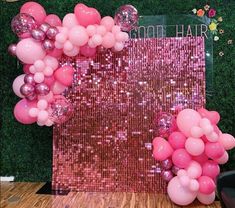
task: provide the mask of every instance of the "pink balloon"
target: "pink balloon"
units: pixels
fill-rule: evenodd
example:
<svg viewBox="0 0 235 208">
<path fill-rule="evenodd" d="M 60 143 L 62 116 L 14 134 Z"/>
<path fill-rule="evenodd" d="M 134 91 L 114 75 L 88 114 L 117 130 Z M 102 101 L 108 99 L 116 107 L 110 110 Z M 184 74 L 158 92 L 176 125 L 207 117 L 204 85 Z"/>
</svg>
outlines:
<svg viewBox="0 0 235 208">
<path fill-rule="evenodd" d="M 221 134 L 219 138 L 219 142 L 225 149 L 226 150 L 230 150 L 234 148 L 235 146 L 235 139 L 232 135 L 228 134 Z"/>
<path fill-rule="evenodd" d="M 219 142 L 215 142 L 211 143 L 212 142 L 207 142 L 205 146 L 205 153 L 209 158 L 216 159 L 220 158 L 222 155 L 223 157 L 223 155 L 225 151 L 223 147 Z"/>
<path fill-rule="evenodd" d="M 196 190 L 195 192 L 191 191 L 188 187 L 182 186 L 182 184 L 180 182 L 178 177 L 176 175 L 168 184 L 167 191 L 168 195 L 172 201 L 176 204 L 181 206 L 185 206 L 188 205 L 194 201 L 197 195 L 197 194 Z"/>
<path fill-rule="evenodd" d="M 208 156 L 204 153 L 200 154 L 202 155 L 194 156 L 192 158 L 193 160 L 201 164 L 202 164 L 208 161 Z"/>
<path fill-rule="evenodd" d="M 74 70 L 74 68 L 70 66 L 64 66 L 62 67 L 61 67 L 55 71 L 54 76 L 56 80 L 65 86 L 70 86 L 72 85 Z"/>
<path fill-rule="evenodd" d="M 203 194 L 210 194 L 215 191 L 215 188 L 216 186 L 214 182 L 210 177 L 206 176 L 202 176 L 198 179 L 199 185 L 199 192 Z"/>
<path fill-rule="evenodd" d="M 197 126 L 195 126 L 191 128 L 190 133 L 192 136 L 192 137 L 197 138 L 201 138 L 199 137 L 203 136 L 203 129 Z"/>
<path fill-rule="evenodd" d="M 71 43 L 78 46 L 82 46 L 86 44 L 88 42 L 89 38 L 88 34 L 87 33 L 85 28 L 81 26 L 76 26 L 72 28 L 69 33 L 69 39 Z"/>
<path fill-rule="evenodd" d="M 76 17 L 73 13 L 70 13 L 66 15 L 63 19 L 63 27 L 67 27 L 69 29 L 73 28 L 73 27 L 78 25 L 79 24 Z"/>
<path fill-rule="evenodd" d="M 29 69 L 31 65 L 30 64 L 26 64 L 23 66 L 23 70 L 25 74 L 30 74 L 30 73 Z"/>
<path fill-rule="evenodd" d="M 48 52 L 48 56 L 49 55 L 56 58 L 60 58 L 63 53 L 63 50 L 61 49 L 54 48 L 53 50 Z"/>
<path fill-rule="evenodd" d="M 50 103 L 54 101 L 54 96 L 51 90 L 47 95 L 43 96 L 38 96 L 39 101 L 41 99 L 42 99 L 46 100 L 49 104 Z"/>
<path fill-rule="evenodd" d="M 175 150 L 172 156 L 172 160 L 174 164 L 175 165 L 180 168 L 187 168 L 189 165 L 191 161 L 191 157 L 187 152 L 185 149 L 178 149 L 176 150 Z"/>
<path fill-rule="evenodd" d="M 153 151 L 153 155 L 155 159 L 161 161 L 165 160 L 169 157 L 170 157 L 173 151 L 173 150 L 169 143 L 164 139 L 160 137 L 156 137 L 153 141 L 153 145 L 154 149 Z"/>
<path fill-rule="evenodd" d="M 44 59 L 43 62 L 44 60 L 45 65 L 50 67 L 54 70 L 58 68 L 59 64 L 58 60 L 55 58 L 51 56 L 47 55 Z"/>
<path fill-rule="evenodd" d="M 48 14 L 44 21 L 45 22 L 52 26 L 61 26 L 62 24 L 62 23 L 60 19 L 57 15 L 53 14 L 49 14 L 49 16 Z"/>
<path fill-rule="evenodd" d="M 199 192 L 197 196 L 197 199 L 203 204 L 208 205 L 213 203 L 215 199 L 215 192 L 213 192 L 210 194 L 203 194 Z"/>
<path fill-rule="evenodd" d="M 91 39 L 94 44 L 97 45 L 97 46 L 102 44 L 103 39 L 101 35 L 97 34 L 93 35 Z"/>
<path fill-rule="evenodd" d="M 58 95 L 62 93 L 62 91 L 63 93 L 66 88 L 67 87 L 63 85 L 59 82 L 55 81 L 55 82 L 51 87 L 51 92 L 52 90 L 53 94 Z"/>
<path fill-rule="evenodd" d="M 89 7 L 88 7 L 85 5 L 80 3 L 76 5 L 74 9 L 74 12 L 78 21 L 79 21 L 80 25 L 87 27 L 89 25 L 100 24 L 101 18 L 100 14 L 96 9 Z"/>
<path fill-rule="evenodd" d="M 100 25 L 96 27 L 96 33 L 102 36 L 104 36 L 107 32 L 106 28 L 105 27 L 105 26 Z"/>
<path fill-rule="evenodd" d="M 87 29 L 87 34 L 90 36 L 92 36 L 96 34 L 96 26 L 94 25 L 89 25 L 88 27 L 87 25 L 86 31 Z"/>
<path fill-rule="evenodd" d="M 192 161 L 189 165 L 187 169 L 187 173 L 190 178 L 194 179 L 199 178 L 202 174 L 202 169 L 201 165 L 197 162 L 196 161 Z"/>
<path fill-rule="evenodd" d="M 225 151 L 223 155 L 219 158 L 218 158 L 214 160 L 220 164 L 224 164 L 228 161 L 229 157 L 228 153 Z"/>
<path fill-rule="evenodd" d="M 188 153 L 194 156 L 196 156 L 201 155 L 204 151 L 205 147 L 204 143 L 201 139 L 189 137 L 186 141 L 185 145 L 185 149 L 186 149 Z"/>
<path fill-rule="evenodd" d="M 49 76 L 51 77 L 45 77 L 44 82 L 44 83 L 50 87 L 54 84 L 55 80 L 54 76 Z"/>
<path fill-rule="evenodd" d="M 25 13 L 31 15 L 36 20 L 39 25 L 43 23 L 45 18 L 46 18 L 46 12 L 43 7 L 39 4 L 35 2 L 28 2 L 24 4 L 23 5 L 20 10 L 20 13 Z"/>
<path fill-rule="evenodd" d="M 102 46 L 106 48 L 112 48 L 115 44 L 115 39 L 114 35 L 110 32 L 107 32 L 105 36 L 103 38 Z"/>
<path fill-rule="evenodd" d="M 183 133 L 179 132 L 175 132 L 171 133 L 168 139 L 169 142 L 171 146 L 175 149 L 179 149 L 184 148 L 186 140 L 186 138 Z"/>
<path fill-rule="evenodd" d="M 201 119 L 201 118 L 200 114 L 196 111 L 191 109 L 185 109 L 181 111 L 180 111 L 177 117 L 177 125 L 181 132 L 185 134 L 187 137 L 191 136 L 191 132 L 190 132 L 192 127 L 197 126 L 198 126 Z"/>
<path fill-rule="evenodd" d="M 208 176 L 212 178 L 213 179 L 215 179 L 220 172 L 220 168 L 218 164 L 217 163 L 217 162 L 210 160 L 206 162 L 205 162 L 202 167 L 202 173 L 204 176 Z"/>
<path fill-rule="evenodd" d="M 23 62 L 27 64 L 32 64 L 36 61 L 44 58 L 46 54 L 41 45 L 41 43 L 35 41 L 31 38 L 25 38 L 27 39 L 23 39 L 17 44 L 16 53 L 17 57 Z"/>
<path fill-rule="evenodd" d="M 14 109 L 14 115 L 17 121 L 23 124 L 31 124 L 35 122 L 36 120 L 36 118 L 30 117 L 28 113 L 30 109 L 31 108 L 36 107 L 36 104 L 38 104 L 34 101 L 28 101 L 25 99 L 23 99 L 19 101 L 16 105 Z"/>
<path fill-rule="evenodd" d="M 91 48 L 87 45 L 83 45 L 85 46 L 81 46 L 80 49 L 80 54 L 86 57 L 91 57 L 95 56 L 96 52 L 96 48 Z"/>
<path fill-rule="evenodd" d="M 24 98 L 24 94 L 23 96 L 22 93 L 20 91 L 21 86 L 24 84 L 25 84 L 24 81 L 25 74 L 21 74 L 23 75 L 20 75 L 17 77 L 15 79 L 12 86 L 14 92 L 18 97 L 23 98 Z"/>
<path fill-rule="evenodd" d="M 104 26 L 105 26 L 106 30 L 111 32 L 114 25 L 114 19 L 113 18 L 109 16 L 106 16 L 102 18 L 100 24 Z"/>
<path fill-rule="evenodd" d="M 218 112 L 214 111 L 208 111 L 207 109 L 203 108 L 199 109 L 198 111 L 203 118 L 205 118 L 209 119 L 212 124 L 217 124 L 219 122 L 220 118 L 220 116 Z"/>
</svg>

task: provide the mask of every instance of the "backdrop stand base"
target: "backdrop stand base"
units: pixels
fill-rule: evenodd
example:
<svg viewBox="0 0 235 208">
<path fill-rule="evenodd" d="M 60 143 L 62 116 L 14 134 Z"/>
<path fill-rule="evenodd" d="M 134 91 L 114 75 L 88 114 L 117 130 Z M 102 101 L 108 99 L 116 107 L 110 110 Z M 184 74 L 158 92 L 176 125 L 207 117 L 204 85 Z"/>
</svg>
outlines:
<svg viewBox="0 0 235 208">
<path fill-rule="evenodd" d="M 67 190 L 52 190 L 52 183 L 50 182 L 46 182 L 45 185 L 40 188 L 36 193 L 37 194 L 56 195 L 69 195 L 67 194 L 71 191 Z"/>
</svg>

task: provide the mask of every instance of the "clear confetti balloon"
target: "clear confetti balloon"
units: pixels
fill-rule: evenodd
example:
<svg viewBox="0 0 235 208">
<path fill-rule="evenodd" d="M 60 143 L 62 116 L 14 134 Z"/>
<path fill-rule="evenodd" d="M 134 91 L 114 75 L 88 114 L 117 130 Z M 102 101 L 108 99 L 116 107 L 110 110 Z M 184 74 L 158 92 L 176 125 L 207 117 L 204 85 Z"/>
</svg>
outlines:
<svg viewBox="0 0 235 208">
<path fill-rule="evenodd" d="M 37 28 L 37 24 L 34 18 L 28 14 L 22 13 L 21 13 L 17 15 L 12 19 L 11 24 L 12 31 L 19 37 L 22 38 L 30 37 L 31 35 L 31 31 L 36 28 Z"/>
<path fill-rule="evenodd" d="M 175 117 L 172 114 L 164 112 L 157 115 L 156 118 L 155 124 L 157 129 L 157 136 L 164 137 L 169 137 L 170 134 L 177 129 L 176 121 Z"/>
<path fill-rule="evenodd" d="M 120 7 L 119 7 L 115 14 L 114 20 L 116 25 L 118 25 L 120 26 L 122 31 L 124 31 L 128 32 L 137 27 L 138 23 L 138 18 L 139 18 L 137 9 L 134 6 L 130 5 L 124 5 Z"/>
<path fill-rule="evenodd" d="M 63 96 L 59 95 L 54 97 L 54 101 L 50 104 L 49 115 L 49 119 L 55 123 L 60 124 L 65 122 L 71 118 L 74 111 L 74 109 L 71 103 Z"/>
</svg>

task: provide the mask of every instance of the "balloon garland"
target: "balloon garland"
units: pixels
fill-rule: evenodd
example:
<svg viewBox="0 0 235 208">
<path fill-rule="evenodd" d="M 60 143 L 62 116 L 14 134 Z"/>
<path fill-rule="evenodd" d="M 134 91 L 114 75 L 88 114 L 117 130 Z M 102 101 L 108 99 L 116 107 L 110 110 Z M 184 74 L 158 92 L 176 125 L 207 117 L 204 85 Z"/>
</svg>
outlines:
<svg viewBox="0 0 235 208">
<path fill-rule="evenodd" d="M 227 151 L 235 147 L 235 139 L 232 135 L 223 133 L 220 130 L 217 125 L 220 119 L 219 113 L 215 111 L 209 111 L 203 108 L 196 111 L 192 109 L 185 109 L 179 112 L 175 120 L 171 114 L 168 114 L 167 118 L 165 113 L 159 116 L 156 123 L 160 137 L 153 138 L 153 157 L 160 162 L 162 170 L 161 175 L 164 180 L 168 182 L 167 192 L 171 200 L 178 205 L 188 205 L 193 202 L 196 198 L 203 204 L 211 204 L 215 199 L 215 192 L 216 186 L 215 182 L 216 178 L 220 172 L 219 164 L 225 164 L 228 160 L 229 157 Z M 161 125 L 164 124 L 168 123 L 168 125 Z"/>
<path fill-rule="evenodd" d="M 50 126 L 56 123 L 63 123 L 71 117 L 73 110 L 72 106 L 62 94 L 66 89 L 72 85 L 74 68 L 66 65 L 60 66 L 58 61 L 62 54 L 71 57 L 79 55 L 87 57 L 94 57 L 99 46 L 108 49 L 112 49 L 117 52 L 123 50 L 125 43 L 129 38 L 128 33 L 124 32 L 122 26 L 125 26 L 125 31 L 131 30 L 136 25 L 138 18 L 137 11 L 132 5 L 127 5 L 118 11 L 116 21 L 111 17 L 107 16 L 102 18 L 99 12 L 95 9 L 80 3 L 75 6 L 74 13 L 70 13 L 65 16 L 62 21 L 57 15 L 53 14 L 47 15 L 43 7 L 39 4 L 35 2 L 27 2 L 20 8 L 20 13 L 12 19 L 11 26 L 12 30 L 20 39 L 17 44 L 11 44 L 8 49 L 9 53 L 17 57 L 24 65 L 23 69 L 25 74 L 18 76 L 13 83 L 13 90 L 16 95 L 23 99 L 18 102 L 14 109 L 14 116 L 20 123 L 27 124 L 31 124 L 35 122 L 41 126 L 45 125 Z M 128 15 L 125 14 L 125 19 L 121 18 L 128 9 Z"/>
</svg>

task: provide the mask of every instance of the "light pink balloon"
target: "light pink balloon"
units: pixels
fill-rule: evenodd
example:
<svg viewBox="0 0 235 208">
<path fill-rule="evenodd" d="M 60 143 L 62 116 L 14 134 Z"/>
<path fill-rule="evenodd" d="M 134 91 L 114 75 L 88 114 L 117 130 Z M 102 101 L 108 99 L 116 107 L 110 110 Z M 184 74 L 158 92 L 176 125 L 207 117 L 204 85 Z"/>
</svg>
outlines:
<svg viewBox="0 0 235 208">
<path fill-rule="evenodd" d="M 76 5 L 74 9 L 74 14 L 75 14 L 78 21 L 79 21 L 80 25 L 87 27 L 89 25 L 100 24 L 101 18 L 100 14 L 99 13 L 96 9 L 89 7 L 81 3 L 80 3 Z"/>
<path fill-rule="evenodd" d="M 16 53 L 17 57 L 23 62 L 27 64 L 32 64 L 36 61 L 44 58 L 46 54 L 41 45 L 41 43 L 35 41 L 31 38 L 25 38 L 27 39 L 23 39 L 17 44 Z"/>
<path fill-rule="evenodd" d="M 55 79 L 63 85 L 66 86 L 70 86 L 72 85 L 74 70 L 74 68 L 70 66 L 65 66 L 67 65 L 63 66 L 57 69 L 54 74 Z"/>
<path fill-rule="evenodd" d="M 28 111 L 29 113 L 30 108 L 36 107 L 36 104 L 38 104 L 34 101 L 28 101 L 25 99 L 23 99 L 19 101 L 16 105 L 14 109 L 14 115 L 17 121 L 23 124 L 31 124 L 35 122 L 36 120 L 36 118 L 34 118 L 30 117 Z"/>
<path fill-rule="evenodd" d="M 178 149 L 174 151 L 172 156 L 172 160 L 174 164 L 175 165 L 180 168 L 187 168 L 189 165 L 191 161 L 191 157 L 185 149 Z"/>
<path fill-rule="evenodd" d="M 197 126 L 195 126 L 191 128 L 190 133 L 192 136 L 192 137 L 196 138 L 200 138 L 203 134 L 203 130 L 199 127 Z"/>
<path fill-rule="evenodd" d="M 45 110 L 41 110 L 40 112 L 39 110 L 38 117 L 38 122 L 42 123 L 40 124 L 46 124 L 44 123 L 48 120 L 49 116 L 48 112 Z"/>
<path fill-rule="evenodd" d="M 219 158 L 215 159 L 214 160 L 220 164 L 224 164 L 227 163 L 227 162 L 229 158 L 229 156 L 227 152 L 225 151 L 223 155 Z"/>
<path fill-rule="evenodd" d="M 179 132 L 175 132 L 171 133 L 168 139 L 169 142 L 171 146 L 175 149 L 179 149 L 184 148 L 186 140 L 186 138 L 183 133 Z"/>
<path fill-rule="evenodd" d="M 211 177 L 206 176 L 202 176 L 198 179 L 199 185 L 199 192 L 203 194 L 210 194 L 215 191 L 215 188 L 216 186 L 213 180 L 214 179 L 209 178 Z"/>
<path fill-rule="evenodd" d="M 91 38 L 93 43 L 98 46 L 99 45 L 101 45 L 103 40 L 102 36 L 98 34 L 96 34 L 91 37 L 93 38 Z"/>
<path fill-rule="evenodd" d="M 106 48 L 112 48 L 115 44 L 115 39 L 114 35 L 110 32 L 107 32 L 105 36 L 103 38 L 102 46 Z"/>
<path fill-rule="evenodd" d="M 18 97 L 23 98 L 24 98 L 24 94 L 23 96 L 22 93 L 20 91 L 21 86 L 24 84 L 25 84 L 24 81 L 25 74 L 21 74 L 23 75 L 20 75 L 17 77 L 15 79 L 12 86 L 14 92 Z"/>
<path fill-rule="evenodd" d="M 44 59 L 45 60 L 43 60 L 45 65 L 50 67 L 54 70 L 58 68 L 59 64 L 59 63 L 57 59 L 51 56 L 47 55 Z"/>
<path fill-rule="evenodd" d="M 185 109 L 181 111 L 180 111 L 177 117 L 177 125 L 181 132 L 183 132 L 187 137 L 191 136 L 191 132 L 190 132 L 192 127 L 197 126 L 198 126 L 201 119 L 201 118 L 200 114 L 196 111 L 191 109 Z"/>
<path fill-rule="evenodd" d="M 118 52 L 123 50 L 124 46 L 124 44 L 120 42 L 116 42 L 114 46 L 114 50 Z"/>
<path fill-rule="evenodd" d="M 218 112 L 214 111 L 208 111 L 207 109 L 203 108 L 199 109 L 198 111 L 203 118 L 205 118 L 209 119 L 212 124 L 217 124 L 219 122 L 220 118 L 220 116 Z"/>
<path fill-rule="evenodd" d="M 20 10 L 20 13 L 25 13 L 31 15 L 36 20 L 39 25 L 43 23 L 45 18 L 46 18 L 46 12 L 44 8 L 39 4 L 35 2 L 28 2 L 24 4 L 23 4 Z"/>
<path fill-rule="evenodd" d="M 96 26 L 94 25 L 89 25 L 88 27 L 87 25 L 86 31 L 87 29 L 87 33 L 90 37 L 91 36 L 95 35 L 96 31 Z"/>
<path fill-rule="evenodd" d="M 226 150 L 230 150 L 234 148 L 235 146 L 235 139 L 232 135 L 228 134 L 221 134 L 219 137 L 219 143 L 222 144 L 225 149 Z"/>
<path fill-rule="evenodd" d="M 199 184 L 197 180 L 196 179 L 192 179 L 190 182 L 189 187 L 190 190 L 196 192 L 199 190 Z"/>
<path fill-rule="evenodd" d="M 54 100 L 54 96 L 51 90 L 47 95 L 43 96 L 38 96 L 38 99 L 43 99 L 47 101 L 49 103 L 53 102 Z"/>
<path fill-rule="evenodd" d="M 66 28 L 71 29 L 73 27 L 78 25 L 79 24 L 77 19 L 75 15 L 72 13 L 70 13 L 66 15 L 63 19 L 63 27 L 68 27 Z"/>
<path fill-rule="evenodd" d="M 104 26 L 105 26 L 106 30 L 108 31 L 112 31 L 112 29 L 114 25 L 114 19 L 113 18 L 109 16 L 106 16 L 102 18 L 100 24 Z"/>
<path fill-rule="evenodd" d="M 76 26 L 72 28 L 69 33 L 69 39 L 74 45 L 81 46 L 85 45 L 88 42 L 89 38 L 89 37 L 87 33 L 85 28 L 81 26 Z"/>
<path fill-rule="evenodd" d="M 102 36 L 104 36 L 107 32 L 106 28 L 104 26 L 100 25 L 98 27 L 97 25 L 96 32 L 96 33 Z"/>
<path fill-rule="evenodd" d="M 215 179 L 220 172 L 220 168 L 217 162 L 210 160 L 206 162 L 205 162 L 202 167 L 202 173 L 204 176 L 208 176 L 212 178 L 213 179 Z"/>
<path fill-rule="evenodd" d="M 51 90 L 53 93 L 53 94 L 57 95 L 63 93 L 61 92 L 65 92 L 64 91 L 67 87 L 63 85 L 59 82 L 55 81 L 55 83 L 51 86 Z"/>
<path fill-rule="evenodd" d="M 196 190 L 195 192 L 191 191 L 188 187 L 182 186 L 182 184 L 180 182 L 178 177 L 176 176 L 168 183 L 167 190 L 168 195 L 172 201 L 176 204 L 181 206 L 185 206 L 188 205 L 194 201 L 197 195 L 197 194 Z"/>
<path fill-rule="evenodd" d="M 53 14 L 49 14 L 49 16 L 48 14 L 44 21 L 45 22 L 52 26 L 61 26 L 62 24 L 62 23 L 60 19 L 57 15 Z"/>
<path fill-rule="evenodd" d="M 199 178 L 202 174 L 202 169 L 201 165 L 197 162 L 196 161 L 192 161 L 189 165 L 187 169 L 187 173 L 190 178 L 194 179 Z"/>
<path fill-rule="evenodd" d="M 66 49 L 63 50 L 64 54 L 70 57 L 74 57 L 74 56 L 78 55 L 79 51 L 79 47 L 72 47 L 74 48 L 70 51 L 64 50 Z"/>
<path fill-rule="evenodd" d="M 205 146 L 205 153 L 209 158 L 213 159 L 217 159 L 221 157 L 224 153 L 225 152 L 224 148 L 219 142 L 215 142 L 211 143 L 212 142 L 207 142 Z"/>
<path fill-rule="evenodd" d="M 85 46 L 81 46 L 80 49 L 80 54 L 86 57 L 91 57 L 95 56 L 96 52 L 96 48 L 91 48 L 87 45 L 83 45 Z"/>
<path fill-rule="evenodd" d="M 153 155 L 155 159 L 161 161 L 165 160 L 169 157 L 170 157 L 173 151 L 173 150 L 169 143 L 164 139 L 160 137 L 156 137 L 153 141 L 153 145 L 154 149 L 153 151 Z"/>
<path fill-rule="evenodd" d="M 186 148 L 187 152 L 193 156 L 196 156 L 201 155 L 204 151 L 205 147 L 204 143 L 201 139 L 189 137 L 186 141 L 185 146 L 185 150 Z"/>
<path fill-rule="evenodd" d="M 197 199 L 203 204 L 208 205 L 213 203 L 215 199 L 215 192 L 213 192 L 210 194 L 203 194 L 199 192 L 197 196 Z"/>
</svg>

